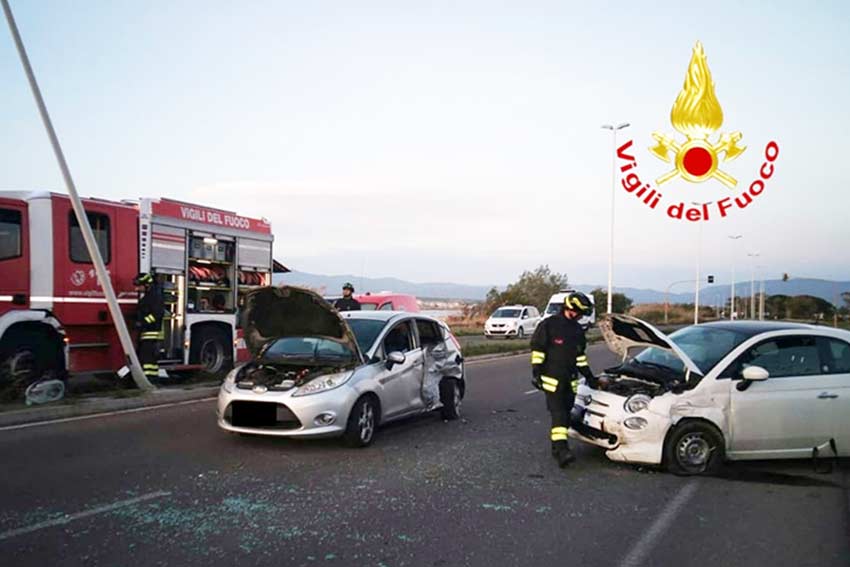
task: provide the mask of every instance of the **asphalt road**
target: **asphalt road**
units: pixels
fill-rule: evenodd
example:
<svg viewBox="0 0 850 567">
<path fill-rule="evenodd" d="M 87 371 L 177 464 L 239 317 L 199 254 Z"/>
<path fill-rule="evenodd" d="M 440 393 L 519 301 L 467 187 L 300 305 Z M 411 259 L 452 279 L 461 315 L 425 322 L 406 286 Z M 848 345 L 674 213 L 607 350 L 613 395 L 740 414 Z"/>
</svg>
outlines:
<svg viewBox="0 0 850 567">
<path fill-rule="evenodd" d="M 850 524 L 846 473 L 837 469 L 827 475 L 813 472 L 810 462 L 730 464 L 720 477 L 695 480 L 609 462 L 601 451 L 589 446 L 577 446 L 579 460 L 567 470 L 559 470 L 549 455 L 548 420 L 541 393 L 530 393 L 528 355 L 469 365 L 469 388 L 462 421 L 444 422 L 433 414 L 384 428 L 373 447 L 363 450 L 347 449 L 332 441 L 304 442 L 234 436 L 216 429 L 213 402 L 208 402 L 0 432 L 2 483 L 0 487 L 0 566 L 278 565 L 449 566 L 743 565 L 812 566 L 850 565 Z M 596 371 L 611 360 L 611 355 L 600 345 L 591 347 L 590 360 Z"/>
</svg>

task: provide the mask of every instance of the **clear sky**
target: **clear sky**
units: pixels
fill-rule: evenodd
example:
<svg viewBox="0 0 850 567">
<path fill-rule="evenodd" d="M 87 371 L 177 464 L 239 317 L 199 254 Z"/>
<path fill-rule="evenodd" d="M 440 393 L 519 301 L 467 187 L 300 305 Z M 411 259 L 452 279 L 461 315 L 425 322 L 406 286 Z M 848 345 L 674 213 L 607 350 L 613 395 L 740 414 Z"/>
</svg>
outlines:
<svg viewBox="0 0 850 567">
<path fill-rule="evenodd" d="M 724 114 L 723 131 L 741 130 L 748 149 L 739 159 L 722 166 L 745 187 L 757 174 L 764 146 L 773 138 L 781 147 L 774 177 L 749 209 L 703 226 L 703 271 L 727 282 L 733 258 L 741 280 L 749 277 L 751 251 L 764 274 L 850 279 L 848 102 L 850 95 L 850 3 L 844 2 L 445 2 L 283 2 L 11 0 L 21 30 L 81 194 L 107 198 L 170 197 L 271 219 L 276 236 L 275 257 L 296 269 L 318 273 L 400 277 L 409 280 L 488 284 L 509 282 L 524 269 L 547 263 L 577 283 L 606 282 L 611 181 L 611 136 L 600 124 L 629 121 L 620 138 L 634 140 L 641 177 L 650 182 L 668 168 L 648 153 L 653 130 L 675 134 L 668 120 L 696 40 L 702 40 Z M 621 189 L 616 196 L 615 285 L 659 288 L 694 275 L 698 229 L 650 211 Z M 5 25 L 0 32 L 0 188 L 65 190 Z M 694 185 L 678 180 L 663 188 L 669 199 L 714 200 L 732 193 L 715 181 Z M 728 234 L 744 234 L 734 247 Z"/>
</svg>

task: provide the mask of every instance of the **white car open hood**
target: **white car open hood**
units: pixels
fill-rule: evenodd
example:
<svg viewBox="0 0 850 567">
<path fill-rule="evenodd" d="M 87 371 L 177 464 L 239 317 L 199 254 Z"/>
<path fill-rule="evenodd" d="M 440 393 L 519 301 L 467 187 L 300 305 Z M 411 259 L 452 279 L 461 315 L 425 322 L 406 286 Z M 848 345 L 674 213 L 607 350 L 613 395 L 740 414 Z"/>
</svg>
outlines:
<svg viewBox="0 0 850 567">
<path fill-rule="evenodd" d="M 246 346 L 255 358 L 261 354 L 264 347 L 277 339 L 285 337 L 327 337 L 345 343 L 356 356 L 362 358 L 354 335 L 349 326 L 332 306 L 319 295 L 310 290 L 291 286 L 259 288 L 248 293 L 245 298 L 245 302 L 241 315 Z"/>
<path fill-rule="evenodd" d="M 689 371 L 702 377 L 703 373 L 688 355 L 666 335 L 647 322 L 625 315 L 613 314 L 607 316 L 597 324 L 609 349 L 624 358 L 630 349 L 635 348 L 653 347 L 673 352 L 685 365 Z"/>
</svg>

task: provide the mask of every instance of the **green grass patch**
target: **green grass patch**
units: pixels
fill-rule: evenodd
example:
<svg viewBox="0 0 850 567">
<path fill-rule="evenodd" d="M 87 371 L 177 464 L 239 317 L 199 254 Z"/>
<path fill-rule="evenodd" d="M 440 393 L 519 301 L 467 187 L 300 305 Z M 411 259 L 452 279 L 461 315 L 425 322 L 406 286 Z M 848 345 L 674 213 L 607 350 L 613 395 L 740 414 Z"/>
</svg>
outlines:
<svg viewBox="0 0 850 567">
<path fill-rule="evenodd" d="M 530 340 L 503 340 L 489 342 L 464 345 L 462 349 L 464 357 L 476 356 L 488 354 L 509 353 L 526 351 L 530 349 Z"/>
</svg>

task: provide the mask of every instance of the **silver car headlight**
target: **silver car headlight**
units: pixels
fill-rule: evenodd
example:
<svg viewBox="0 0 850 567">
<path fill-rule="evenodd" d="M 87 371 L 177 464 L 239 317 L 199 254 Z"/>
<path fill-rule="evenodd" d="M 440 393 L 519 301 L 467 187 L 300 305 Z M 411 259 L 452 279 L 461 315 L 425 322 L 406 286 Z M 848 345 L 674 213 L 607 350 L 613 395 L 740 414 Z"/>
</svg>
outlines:
<svg viewBox="0 0 850 567">
<path fill-rule="evenodd" d="M 636 413 L 644 409 L 646 409 L 651 401 L 651 397 L 645 394 L 634 394 L 625 401 L 624 408 L 628 413 Z"/>
<path fill-rule="evenodd" d="M 636 416 L 626 418 L 623 422 L 623 425 L 627 428 L 631 430 L 641 430 L 645 428 L 648 424 L 648 422 L 645 418 Z"/>
<path fill-rule="evenodd" d="M 348 381 L 355 371 L 345 371 L 338 373 L 324 375 L 313 379 L 298 388 L 291 396 L 295 397 L 305 396 L 330 390 L 339 387 Z"/>
</svg>

